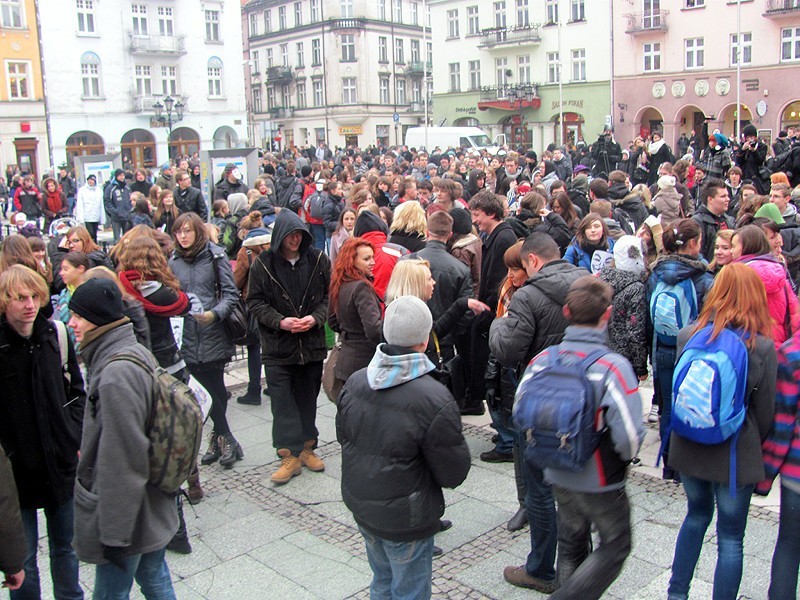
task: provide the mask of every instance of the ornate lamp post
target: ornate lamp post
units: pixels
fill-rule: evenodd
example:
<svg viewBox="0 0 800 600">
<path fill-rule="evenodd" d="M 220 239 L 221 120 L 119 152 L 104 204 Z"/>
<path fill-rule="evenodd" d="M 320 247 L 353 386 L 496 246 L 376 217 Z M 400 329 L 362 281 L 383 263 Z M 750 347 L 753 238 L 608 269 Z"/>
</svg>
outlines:
<svg viewBox="0 0 800 600">
<path fill-rule="evenodd" d="M 156 118 L 160 123 L 166 125 L 168 132 L 168 156 L 171 161 L 172 157 L 171 140 L 173 129 L 173 124 L 182 121 L 185 106 L 180 100 L 176 102 L 172 97 L 168 95 L 164 99 L 162 105 L 161 101 L 157 101 L 153 106 Z"/>
</svg>

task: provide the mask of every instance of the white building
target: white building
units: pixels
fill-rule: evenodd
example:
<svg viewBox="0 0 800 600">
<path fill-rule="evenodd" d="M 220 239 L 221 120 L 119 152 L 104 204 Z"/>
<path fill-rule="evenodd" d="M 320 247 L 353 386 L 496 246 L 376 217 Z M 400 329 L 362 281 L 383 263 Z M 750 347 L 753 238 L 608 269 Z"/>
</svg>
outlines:
<svg viewBox="0 0 800 600">
<path fill-rule="evenodd" d="M 458 126 L 481 126 L 491 137 L 504 132 L 510 146 L 521 144 L 540 150 L 551 143 L 573 143 L 583 136 L 589 141 L 601 132 L 611 111 L 611 8 L 609 0 L 428 0 L 431 12 L 433 48 L 434 122 Z"/>
<path fill-rule="evenodd" d="M 246 115 L 243 79 L 240 4 L 237 0 L 48 0 L 39 0 L 46 94 L 54 159 L 57 164 L 79 155 L 123 152 L 123 158 L 135 166 L 155 167 L 168 161 L 168 123 L 157 120 L 152 106 L 168 97 L 183 105 L 183 120 L 173 125 L 169 156 L 192 154 L 200 149 L 235 147 L 247 144 Z"/>
<path fill-rule="evenodd" d="M 406 128 L 424 123 L 425 56 L 428 51 L 422 32 L 423 0 L 252 0 L 243 7 L 245 57 L 248 62 L 248 99 L 254 138 L 267 148 L 273 142 L 292 147 L 314 145 L 325 142 L 330 146 L 389 144 L 401 143 Z"/>
</svg>

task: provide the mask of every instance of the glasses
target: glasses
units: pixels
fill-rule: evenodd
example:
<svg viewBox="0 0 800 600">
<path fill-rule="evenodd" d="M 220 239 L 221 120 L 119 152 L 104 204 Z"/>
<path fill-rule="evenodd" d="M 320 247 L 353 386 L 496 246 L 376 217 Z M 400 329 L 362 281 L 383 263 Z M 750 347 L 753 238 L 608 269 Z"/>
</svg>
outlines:
<svg viewBox="0 0 800 600">
<path fill-rule="evenodd" d="M 71 246 L 77 245 L 82 243 L 82 240 L 78 239 L 69 239 L 67 242 L 68 245 Z"/>
</svg>

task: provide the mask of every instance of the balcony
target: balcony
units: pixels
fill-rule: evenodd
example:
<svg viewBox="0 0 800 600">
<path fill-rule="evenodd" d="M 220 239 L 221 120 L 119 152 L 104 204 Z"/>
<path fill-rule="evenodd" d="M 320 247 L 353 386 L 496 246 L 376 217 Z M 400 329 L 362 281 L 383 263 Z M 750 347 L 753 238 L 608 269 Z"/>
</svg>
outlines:
<svg viewBox="0 0 800 600">
<path fill-rule="evenodd" d="M 266 73 L 267 84 L 273 84 L 290 83 L 294 78 L 293 70 L 287 66 L 275 66 L 267 68 Z"/>
<path fill-rule="evenodd" d="M 366 28 L 366 18 L 341 18 L 339 19 L 331 19 L 329 22 L 329 26 L 332 31 L 349 30 L 362 30 Z"/>
<path fill-rule="evenodd" d="M 409 63 L 406 71 L 408 75 L 413 76 L 417 76 L 421 77 L 425 75 L 430 75 L 432 68 L 432 62 L 414 61 Z"/>
<path fill-rule="evenodd" d="M 141 95 L 136 94 L 134 90 L 133 100 L 134 98 L 134 112 L 139 113 L 151 113 L 155 114 L 153 107 L 157 102 L 161 102 L 162 104 L 165 96 L 161 94 Z M 171 95 L 175 103 L 179 102 L 186 105 L 188 98 L 182 95 Z"/>
<path fill-rule="evenodd" d="M 668 28 L 666 18 L 669 12 L 668 10 L 653 10 L 642 12 L 629 14 L 625 15 L 627 22 L 625 32 L 632 35 L 646 34 L 652 32 L 666 32 Z"/>
<path fill-rule="evenodd" d="M 497 47 L 504 47 L 510 45 L 518 46 L 537 45 L 541 44 L 541 37 L 538 26 L 530 25 L 528 26 L 506 27 L 498 27 L 487 29 L 483 29 L 480 34 L 480 40 L 477 48 L 490 50 Z"/>
<path fill-rule="evenodd" d="M 538 94 L 538 84 L 530 83 L 528 84 L 503 84 L 492 86 L 484 86 L 479 89 L 480 97 L 478 104 L 478 110 L 496 109 L 506 111 L 520 111 L 527 108 L 538 109 L 541 105 L 541 100 Z"/>
<path fill-rule="evenodd" d="M 763 16 L 768 18 L 779 19 L 796 17 L 800 12 L 800 0 L 766 0 L 765 5 L 765 12 Z"/>
<path fill-rule="evenodd" d="M 272 119 L 289 119 L 293 117 L 294 107 L 274 107 L 269 109 L 269 113 Z"/>
<path fill-rule="evenodd" d="M 185 46 L 185 36 L 137 35 L 132 34 L 130 50 L 135 54 L 165 54 L 182 55 L 187 53 Z"/>
</svg>

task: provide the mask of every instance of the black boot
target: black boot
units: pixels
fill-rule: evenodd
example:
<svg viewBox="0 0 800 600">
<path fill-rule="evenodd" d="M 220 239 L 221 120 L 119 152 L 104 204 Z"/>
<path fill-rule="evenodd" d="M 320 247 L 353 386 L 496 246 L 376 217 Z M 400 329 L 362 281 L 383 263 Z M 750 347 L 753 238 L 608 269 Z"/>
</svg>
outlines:
<svg viewBox="0 0 800 600">
<path fill-rule="evenodd" d="M 262 401 L 258 390 L 253 392 L 248 390 L 245 395 L 238 397 L 236 401 L 240 404 L 247 405 L 261 405 Z"/>
<path fill-rule="evenodd" d="M 209 465 L 219 460 L 221 454 L 218 441 L 219 437 L 214 431 L 212 431 L 209 438 L 209 444 L 205 453 L 201 458 L 201 465 Z"/>
<path fill-rule="evenodd" d="M 218 443 L 221 453 L 219 461 L 221 465 L 227 469 L 231 468 L 235 462 L 244 458 L 243 450 L 231 433 L 218 436 Z"/>
<path fill-rule="evenodd" d="M 183 499 L 179 494 L 176 499 L 179 519 L 179 527 L 172 539 L 167 545 L 167 550 L 170 550 L 180 554 L 190 554 L 192 550 L 189 540 L 183 510 Z"/>
<path fill-rule="evenodd" d="M 528 522 L 525 501 L 526 489 L 523 474 L 523 470 L 524 466 L 522 462 L 523 459 L 521 450 L 515 442 L 512 450 L 514 465 L 515 483 L 516 485 L 518 500 L 520 507 L 507 524 L 508 531 L 517 531 L 525 527 Z"/>
</svg>

